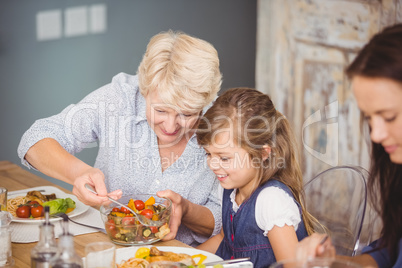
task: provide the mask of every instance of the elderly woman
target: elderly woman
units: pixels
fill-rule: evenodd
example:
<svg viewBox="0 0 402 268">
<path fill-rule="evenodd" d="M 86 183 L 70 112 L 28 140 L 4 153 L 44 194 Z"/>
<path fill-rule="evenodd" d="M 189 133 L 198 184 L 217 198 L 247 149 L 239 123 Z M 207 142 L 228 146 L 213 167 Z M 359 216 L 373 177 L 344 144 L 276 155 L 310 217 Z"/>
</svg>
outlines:
<svg viewBox="0 0 402 268">
<path fill-rule="evenodd" d="M 363 249 L 363 254 L 353 257 L 337 256 L 341 258 L 349 259 L 366 267 L 379 267 L 383 268 L 402 267 L 402 136 L 402 24 L 398 24 L 385 29 L 380 33 L 374 36 L 358 55 L 347 70 L 347 74 L 352 80 L 352 88 L 359 107 L 370 128 L 370 137 L 372 142 L 371 151 L 372 158 L 368 183 L 370 192 L 383 223 L 380 239 Z M 315 234 L 300 242 L 297 252 L 298 258 L 303 259 L 316 256 L 335 256 L 335 251 L 330 239 L 321 246 L 320 242 L 324 235 Z"/>
<path fill-rule="evenodd" d="M 115 76 L 110 83 L 92 92 L 77 104 L 70 105 L 60 113 L 45 119 L 37 120 L 23 136 L 18 149 L 18 154 L 26 166 L 34 168 L 50 176 L 73 185 L 73 193 L 83 202 L 89 205 L 99 205 L 107 201 L 106 194 L 117 199 L 124 195 L 139 193 L 155 193 L 173 200 L 174 211 L 170 225 L 171 233 L 164 239 L 177 239 L 193 246 L 197 245 L 210 236 L 219 232 L 221 223 L 220 206 L 216 196 L 217 183 L 213 172 L 207 167 L 205 152 L 198 146 L 194 133 L 200 117 L 220 90 L 222 76 L 220 72 L 217 52 L 210 43 L 179 32 L 168 31 L 155 35 L 149 42 L 146 52 L 135 76 L 122 73 Z M 99 149 L 94 168 L 73 155 L 85 148 L 93 147 L 97 142 Z M 99 196 L 90 193 L 83 185 L 93 185 Z"/>
</svg>

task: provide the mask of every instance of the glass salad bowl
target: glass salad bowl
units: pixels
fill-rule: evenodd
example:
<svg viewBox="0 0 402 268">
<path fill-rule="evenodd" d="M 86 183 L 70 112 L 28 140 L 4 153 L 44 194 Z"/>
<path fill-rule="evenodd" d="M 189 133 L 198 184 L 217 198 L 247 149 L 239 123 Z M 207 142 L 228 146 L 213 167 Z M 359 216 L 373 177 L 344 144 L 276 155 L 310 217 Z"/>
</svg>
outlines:
<svg viewBox="0 0 402 268">
<path fill-rule="evenodd" d="M 129 207 L 139 214 L 143 215 L 150 221 L 145 224 L 141 224 L 136 217 L 127 209 L 114 203 L 111 203 L 100 207 L 100 212 L 108 235 L 112 242 L 121 245 L 128 246 L 150 244 L 160 240 L 167 234 L 170 232 L 169 223 L 172 210 L 172 203 L 170 199 L 157 197 L 156 195 L 146 194 L 134 194 L 136 195 L 124 196 L 117 201 Z"/>
</svg>

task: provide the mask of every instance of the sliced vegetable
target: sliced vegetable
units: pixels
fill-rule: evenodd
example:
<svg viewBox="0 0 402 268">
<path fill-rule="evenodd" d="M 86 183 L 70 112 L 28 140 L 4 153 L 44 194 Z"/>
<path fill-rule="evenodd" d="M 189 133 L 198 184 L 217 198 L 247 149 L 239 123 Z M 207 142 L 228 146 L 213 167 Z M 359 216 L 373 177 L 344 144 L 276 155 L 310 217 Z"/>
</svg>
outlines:
<svg viewBox="0 0 402 268">
<path fill-rule="evenodd" d="M 150 255 L 150 249 L 146 247 L 140 247 L 136 252 L 135 254 L 135 258 L 139 258 L 144 259 Z"/>
<path fill-rule="evenodd" d="M 136 212 L 137 212 L 136 208 L 135 207 L 134 200 L 132 199 L 130 199 L 127 206 Z M 123 209 L 123 208 L 124 207 L 120 208 Z"/>
<path fill-rule="evenodd" d="M 127 216 L 122 219 L 122 224 L 125 225 L 134 225 L 135 223 L 135 219 L 136 218 Z"/>
<path fill-rule="evenodd" d="M 49 214 L 52 215 L 58 213 L 65 213 L 68 207 L 68 205 L 65 199 L 58 198 L 60 199 L 55 199 L 44 203 L 42 204 L 44 207 L 47 206 L 49 207 Z"/>
<path fill-rule="evenodd" d="M 155 199 L 152 195 L 148 200 L 144 202 L 145 207 L 146 206 L 150 206 L 155 204 Z"/>
<path fill-rule="evenodd" d="M 142 235 L 145 237 L 149 237 L 152 233 L 151 229 L 148 227 L 144 227 L 144 229 L 142 231 Z"/>
<path fill-rule="evenodd" d="M 111 214 L 113 216 L 122 217 L 122 218 L 126 216 L 126 214 L 122 212 L 116 212 L 112 211 Z"/>
<path fill-rule="evenodd" d="M 197 255 L 193 255 L 191 256 L 195 262 L 194 258 L 195 260 L 195 258 L 199 258 L 198 262 L 196 262 L 196 265 L 201 265 L 207 258 L 208 257 L 202 254 L 195 254 Z"/>
<path fill-rule="evenodd" d="M 66 198 L 65 200 L 67 203 L 67 207 L 70 208 L 74 209 L 76 208 L 76 204 L 75 201 L 70 198 Z"/>
<path fill-rule="evenodd" d="M 66 214 L 71 212 L 75 209 L 73 208 L 67 208 L 66 213 L 65 211 Z"/>
</svg>

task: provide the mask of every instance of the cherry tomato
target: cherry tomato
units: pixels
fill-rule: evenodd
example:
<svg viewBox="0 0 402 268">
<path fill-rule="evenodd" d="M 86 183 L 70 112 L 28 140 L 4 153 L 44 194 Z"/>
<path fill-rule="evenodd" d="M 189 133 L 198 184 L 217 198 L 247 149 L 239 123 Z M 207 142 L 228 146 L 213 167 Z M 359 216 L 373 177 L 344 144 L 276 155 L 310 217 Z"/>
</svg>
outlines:
<svg viewBox="0 0 402 268">
<path fill-rule="evenodd" d="M 116 227 L 115 223 L 113 219 L 109 219 L 105 224 L 106 230 L 109 235 L 114 238 L 116 238 L 116 236 L 119 232 L 117 228 Z"/>
<path fill-rule="evenodd" d="M 135 207 L 137 210 L 143 210 L 145 207 L 145 203 L 141 200 L 136 200 L 134 201 Z"/>
<path fill-rule="evenodd" d="M 44 214 L 44 210 L 43 206 L 39 205 L 35 206 L 32 206 L 31 209 L 31 215 L 35 218 L 42 217 Z"/>
<path fill-rule="evenodd" d="M 151 231 L 152 233 L 156 233 L 160 230 L 157 229 L 159 228 L 155 226 L 150 226 Z"/>
<path fill-rule="evenodd" d="M 127 208 L 123 207 L 122 208 L 121 206 L 120 211 L 126 214 L 130 214 L 131 213 Z"/>
<path fill-rule="evenodd" d="M 122 221 L 122 225 L 134 225 L 135 223 L 135 218 L 133 217 L 129 217 L 127 216 L 123 218 Z"/>
<path fill-rule="evenodd" d="M 109 230 L 109 232 L 111 236 L 111 237 L 116 238 L 117 238 L 116 235 L 119 234 L 120 234 L 118 230 L 116 229 L 112 229 L 114 230 Z"/>
<path fill-rule="evenodd" d="M 153 211 L 150 209 L 145 209 L 141 211 L 141 215 L 144 215 L 146 218 L 151 219 L 153 215 Z"/>
<path fill-rule="evenodd" d="M 23 205 L 17 208 L 16 213 L 17 217 L 22 218 L 29 218 L 31 213 L 30 211 L 30 207 L 26 205 Z"/>
<path fill-rule="evenodd" d="M 112 212 L 121 212 L 121 211 L 118 207 L 114 207 L 112 210 Z"/>
<path fill-rule="evenodd" d="M 115 223 L 113 219 L 109 219 L 107 223 L 106 224 L 106 229 L 112 231 L 110 230 L 115 230 L 116 228 L 116 227 Z"/>
</svg>

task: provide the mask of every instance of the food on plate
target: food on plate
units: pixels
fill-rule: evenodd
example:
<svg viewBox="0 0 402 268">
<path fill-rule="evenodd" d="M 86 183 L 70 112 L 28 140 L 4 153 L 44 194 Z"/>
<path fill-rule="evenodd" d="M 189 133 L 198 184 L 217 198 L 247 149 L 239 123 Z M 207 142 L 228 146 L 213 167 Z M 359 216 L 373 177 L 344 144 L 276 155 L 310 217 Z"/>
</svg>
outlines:
<svg viewBox="0 0 402 268">
<path fill-rule="evenodd" d="M 75 202 L 70 198 L 61 199 L 63 198 L 58 198 L 44 203 L 41 205 L 46 206 L 50 207 L 49 208 L 49 214 L 52 215 L 58 213 L 68 213 L 72 211 L 72 210 L 76 208 L 76 206 Z"/>
<path fill-rule="evenodd" d="M 149 264 L 149 262 L 144 259 L 134 258 L 130 258 L 129 260 L 125 261 L 124 261 L 119 265 L 118 263 L 117 267 L 120 268 L 146 268 Z"/>
<path fill-rule="evenodd" d="M 191 256 L 187 254 L 183 253 L 177 253 L 166 251 L 162 251 L 155 247 L 151 247 L 150 249 L 150 253 L 148 257 L 146 257 L 146 260 L 151 263 L 153 262 L 160 261 L 167 261 L 178 262 L 182 263 L 186 265 L 195 265 L 195 263 Z"/>
<path fill-rule="evenodd" d="M 44 207 L 38 204 L 31 206 L 31 216 L 34 218 L 38 218 L 44 216 Z"/>
<path fill-rule="evenodd" d="M 148 263 L 151 263 L 164 261 L 177 262 L 187 266 L 194 266 L 195 264 L 194 259 L 190 255 L 183 253 L 177 253 L 166 251 L 162 251 L 155 247 L 148 248 L 146 247 L 140 247 L 136 252 L 134 257 L 129 259 L 126 261 L 122 261 L 118 268 L 124 268 L 133 267 L 138 268 L 145 267 L 147 266 L 141 266 L 142 264 L 139 260 L 144 260 Z M 136 263 L 132 266 L 129 266 L 133 264 L 131 263 Z"/>
<path fill-rule="evenodd" d="M 146 247 L 142 247 L 138 249 L 135 254 L 135 258 L 137 258 L 144 259 L 150 255 L 150 248 Z"/>
<path fill-rule="evenodd" d="M 196 262 L 196 265 L 201 265 L 207 258 L 208 257 L 202 254 L 195 254 L 197 255 L 192 255 L 192 257 L 194 261 L 198 259 L 198 262 Z"/>
<path fill-rule="evenodd" d="M 27 205 L 21 205 L 17 208 L 16 213 L 15 211 L 17 217 L 22 218 L 29 218 L 31 214 L 30 209 L 31 208 Z"/>
<path fill-rule="evenodd" d="M 41 193 L 37 191 L 28 192 L 26 196 L 18 196 L 14 198 L 7 199 L 7 209 L 14 217 L 25 218 L 31 218 L 31 211 L 33 208 L 34 214 L 32 217 L 38 218 L 44 215 L 39 216 L 40 209 L 43 209 L 43 203 L 46 198 L 50 198 L 55 197 L 55 194 L 46 196 L 42 195 L 42 199 L 38 197 L 40 196 L 32 192 Z"/>
<path fill-rule="evenodd" d="M 10 213 L 15 217 L 22 218 L 39 218 L 43 217 L 44 213 L 43 206 L 49 206 L 50 210 L 50 215 L 52 215 L 59 212 L 68 213 L 75 209 L 76 205 L 74 201 L 70 198 L 63 199 L 61 198 L 57 198 L 55 194 L 45 195 L 38 191 L 29 191 L 26 196 L 18 196 L 7 200 L 7 208 Z"/>
<path fill-rule="evenodd" d="M 7 210 L 15 217 L 17 217 L 16 212 L 18 208 L 19 205 L 25 204 L 29 201 L 31 200 L 24 196 L 17 196 L 19 197 L 12 198 L 7 200 Z"/>
<path fill-rule="evenodd" d="M 56 195 L 54 193 L 47 195 L 43 195 L 41 192 L 37 191 L 29 191 L 26 196 L 29 198 L 30 198 L 30 200 L 39 202 L 40 204 L 44 202 L 50 201 L 51 200 L 56 199 Z"/>
<path fill-rule="evenodd" d="M 141 224 L 133 214 L 126 207 L 117 207 L 105 206 L 101 207 L 102 218 L 104 221 L 106 229 L 111 240 L 116 243 L 124 245 L 143 244 L 148 244 L 160 240 L 170 232 L 168 223 L 170 218 L 171 204 L 170 200 L 159 198 L 160 203 L 156 202 L 155 197 L 147 195 L 137 195 L 136 199 L 127 197 L 119 201 L 126 205 L 137 213 L 145 216 L 145 217 L 154 221 L 161 221 L 162 224 L 157 226 L 153 226 L 152 223 L 148 225 Z M 140 200 L 140 196 L 145 200 L 146 196 L 146 201 Z"/>
</svg>

